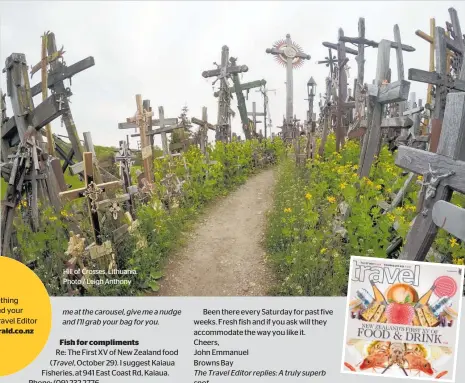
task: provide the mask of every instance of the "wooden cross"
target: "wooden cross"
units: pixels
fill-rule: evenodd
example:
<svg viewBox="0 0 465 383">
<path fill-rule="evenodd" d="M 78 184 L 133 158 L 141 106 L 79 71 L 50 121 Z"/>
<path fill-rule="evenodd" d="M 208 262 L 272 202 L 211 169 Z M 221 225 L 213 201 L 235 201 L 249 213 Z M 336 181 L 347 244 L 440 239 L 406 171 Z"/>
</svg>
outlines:
<svg viewBox="0 0 465 383">
<path fill-rule="evenodd" d="M 354 88 L 355 110 L 354 123 L 349 129 L 349 139 L 351 136 L 350 132 L 356 131 L 359 126 L 361 121 L 365 119 L 366 90 L 364 79 L 365 57 L 364 53 L 365 51 L 365 46 L 367 41 L 365 37 L 365 18 L 359 18 L 358 25 L 358 37 L 354 38 L 344 36 L 340 36 L 339 40 L 343 42 L 349 42 L 356 45 L 358 53 L 355 59 L 357 63 L 358 69 L 357 77 Z"/>
<path fill-rule="evenodd" d="M 136 94 L 136 100 L 137 110 L 135 116 L 127 119 L 127 123 L 132 123 L 136 125 L 140 132 L 141 147 L 144 172 L 145 177 L 147 181 L 151 183 L 153 178 L 152 173 L 152 148 L 149 141 L 147 134 L 149 119 L 153 116 L 153 112 L 149 112 L 143 108 L 142 96 L 140 94 Z M 119 124 L 119 128 L 121 129 L 121 124 Z"/>
<path fill-rule="evenodd" d="M 220 65 L 214 63 L 217 67 L 217 69 L 202 72 L 203 78 L 217 77 L 213 84 L 220 79 L 220 84 L 218 106 L 218 117 L 216 127 L 216 140 L 226 142 L 228 142 L 230 135 L 230 124 L 231 110 L 230 103 L 231 97 L 229 89 L 228 79 L 234 74 L 243 73 L 248 71 L 248 67 L 244 65 L 242 66 L 236 66 L 229 62 L 229 49 L 226 45 L 222 47 L 221 61 Z"/>
<path fill-rule="evenodd" d="M 346 109 L 355 107 L 354 103 L 347 103 L 347 76 L 345 67 L 347 64 L 349 59 L 346 57 L 346 53 L 358 55 L 358 51 L 345 46 L 345 42 L 340 39 L 345 35 L 341 27 L 338 32 L 338 44 L 323 42 L 323 46 L 328 48 L 337 50 L 337 64 L 338 71 L 337 75 L 338 81 L 338 92 L 336 108 L 336 150 L 339 151 L 344 144 L 345 136 L 346 122 L 343 116 Z"/>
<path fill-rule="evenodd" d="M 436 27 L 434 18 L 430 18 L 430 33 L 429 35 L 424 32 L 420 30 L 415 31 L 415 34 L 430 44 L 429 67 L 429 72 L 435 72 L 435 29 Z M 428 84 L 426 104 L 430 105 L 432 104 L 433 84 Z M 446 54 L 447 58 L 446 61 L 450 62 L 450 57 L 452 53 L 448 48 Z M 429 119 L 425 119 L 425 127 L 427 128 L 429 124 Z M 448 72 L 450 68 L 450 64 L 446 64 L 446 72 Z M 422 133 L 426 133 L 426 130 L 423 130 Z"/>
<path fill-rule="evenodd" d="M 448 93 L 443 124 L 443 131 L 440 137 L 436 153 L 429 152 L 405 146 L 399 148 L 395 162 L 400 167 L 423 176 L 422 198 L 423 204 L 407 236 L 405 245 L 400 258 L 420 261 L 424 260 L 437 233 L 437 227 L 433 221 L 432 212 L 435 203 L 442 200 L 449 202 L 454 191 L 465 194 L 465 92 Z"/>
<path fill-rule="evenodd" d="M 461 70 L 457 78 L 453 79 L 449 74 L 450 70 L 450 60 L 446 49 L 450 49 L 454 54 L 463 56 L 465 52 L 464 44 L 462 38 L 452 39 L 446 35 L 445 30 L 440 27 L 436 27 L 433 39 L 435 51 L 436 65 L 436 71 L 427 71 L 416 69 L 409 69 L 408 76 L 409 80 L 427 83 L 431 86 L 435 86 L 434 97 L 434 106 L 431 123 L 430 151 L 436 152 L 441 132 L 447 94 L 452 90 L 457 91 L 465 91 L 465 70 Z M 456 12 L 452 7 L 449 10 L 455 30 L 460 32 L 460 26 Z"/>
<path fill-rule="evenodd" d="M 376 75 L 375 84 L 368 86 L 368 97 L 369 102 L 368 109 L 369 122 L 368 129 L 364 137 L 362 149 L 359 164 L 359 178 L 369 177 L 371 166 L 375 158 L 380 152 L 382 140 L 382 133 L 383 109 L 386 104 L 399 102 L 407 100 L 411 83 L 403 79 L 403 71 L 399 71 L 399 80 L 393 83 L 387 83 L 387 79 L 389 75 L 390 48 L 396 48 L 398 69 L 403 65 L 401 58 L 403 47 L 400 41 L 400 33 L 397 25 L 394 25 L 394 32 L 397 42 L 385 40 L 381 40 L 378 46 L 377 70 Z"/>
<path fill-rule="evenodd" d="M 207 147 L 208 141 L 208 134 L 207 136 L 208 129 L 215 131 L 215 126 L 209 123 L 208 124 L 207 107 L 202 107 L 202 120 L 200 120 L 194 117 L 191 118 L 191 122 L 194 124 L 199 125 L 200 139 L 200 149 L 204 156 L 208 155 Z"/>
<path fill-rule="evenodd" d="M 416 99 L 416 95 L 413 91 L 410 95 L 409 110 L 404 111 L 403 115 L 408 117 L 412 119 L 413 123 L 412 127 L 410 127 L 408 131 L 404 130 L 400 137 L 397 138 L 398 143 L 409 144 L 407 145 L 422 149 L 426 149 L 426 146 L 429 139 L 429 135 L 422 136 L 421 121 L 424 108 L 422 105 L 422 101 L 420 98 L 417 105 Z"/>
<path fill-rule="evenodd" d="M 338 61 L 336 56 L 334 56 L 333 57 L 331 48 L 328 48 L 329 53 L 327 57 L 325 57 L 325 60 L 319 61 L 317 61 L 317 64 L 324 64 L 328 67 L 330 68 L 330 78 L 333 78 L 334 66 Z M 325 43 L 328 44 L 330 43 Z"/>
<path fill-rule="evenodd" d="M 61 116 L 65 125 L 71 145 L 74 151 L 74 155 L 77 161 L 82 161 L 82 155 L 83 149 L 80 143 L 77 131 L 69 105 L 68 97 L 73 93 L 64 85 L 64 80 L 69 79 L 70 81 L 73 76 L 95 65 L 94 57 L 90 56 L 68 67 L 63 61 L 63 48 L 58 52 L 54 32 L 46 34 L 47 49 L 48 57 L 56 58 L 60 57 L 62 60 L 56 59 L 49 60 L 50 69 L 46 81 L 47 87 L 51 90 L 53 94 L 61 94 L 62 107 L 67 111 Z M 41 82 L 31 88 L 32 97 L 38 94 L 42 91 L 43 86 Z"/>
<path fill-rule="evenodd" d="M 4 71 L 7 75 L 7 92 L 11 102 L 14 117 L 7 120 L 5 106 L 2 106 L 1 145 L 2 162 L 1 173 L 8 185 L 2 205 L 1 224 L 1 237 L 2 255 L 9 255 L 13 220 L 16 208 L 23 198 L 23 190 L 28 190 L 27 197 L 27 204 L 31 214 L 31 228 L 38 231 L 39 219 L 38 201 L 42 200 L 43 204 L 51 204 L 55 210 L 59 210 L 60 202 L 57 196 L 64 181 L 63 173 L 55 174 L 54 169 L 58 159 L 51 159 L 50 164 L 48 156 L 44 151 L 42 136 L 38 131 L 66 111 L 59 102 L 60 94 L 53 94 L 34 108 L 28 76 L 26 58 L 24 54 L 14 53 L 7 58 Z M 15 149 L 15 154 L 11 160 L 9 155 L 11 149 Z M 61 174 L 61 180 L 56 179 Z"/>
<path fill-rule="evenodd" d="M 60 198 L 65 201 L 71 201 L 83 197 L 87 198 L 87 202 L 95 243 L 102 246 L 103 242 L 101 235 L 101 228 L 98 213 L 98 200 L 103 192 L 116 188 L 120 188 L 122 184 L 122 181 L 115 181 L 99 184 L 94 183 L 93 153 L 89 152 L 84 152 L 84 176 L 85 186 L 81 188 L 71 190 L 59 193 Z"/>
<path fill-rule="evenodd" d="M 248 112 L 247 114 L 248 116 L 252 116 L 253 127 L 253 131 L 256 136 L 257 132 L 257 123 L 261 123 L 261 121 L 257 121 L 257 116 L 261 116 L 266 117 L 264 112 L 257 112 L 256 109 L 256 102 L 252 102 L 252 112 Z"/>
<path fill-rule="evenodd" d="M 248 91 L 253 88 L 263 86 L 266 84 L 266 80 L 262 80 L 251 82 L 245 84 L 241 84 L 238 73 L 234 73 L 231 75 L 234 86 L 229 89 L 230 94 L 235 93 L 237 97 L 238 108 L 241 119 L 243 129 L 246 139 L 251 139 L 252 137 L 251 133 L 249 129 L 249 122 L 245 98 L 243 94 L 244 89 Z M 231 57 L 229 60 L 232 67 L 236 66 L 236 58 Z M 219 92 L 215 92 L 213 96 L 217 97 L 219 96 Z"/>
<path fill-rule="evenodd" d="M 153 134 L 161 134 L 162 147 L 164 156 L 171 155 L 168 145 L 167 137 L 167 133 L 170 133 L 175 130 L 183 127 L 183 123 L 179 124 L 168 126 L 165 121 L 168 120 L 172 121 L 175 120 L 170 118 L 165 120 L 164 114 L 164 110 L 163 106 L 158 106 L 159 114 L 159 120 L 160 128 L 155 130 L 150 133 Z"/>
<path fill-rule="evenodd" d="M 152 116 L 148 116 L 148 127 L 147 134 L 150 138 L 151 146 L 154 147 L 154 138 L 153 127 L 160 127 L 160 119 L 153 119 Z M 129 118 L 127 122 L 119 123 L 118 126 L 119 129 L 135 129 L 136 132 L 139 128 L 135 122 L 135 118 Z M 165 125 L 174 125 L 178 124 L 178 118 L 165 118 L 164 121 Z M 152 112 L 152 109 L 150 105 L 150 100 L 143 100 L 143 109 L 149 112 Z M 130 137 L 140 137 L 140 134 L 135 134 Z"/>
<path fill-rule="evenodd" d="M 133 195 L 137 192 L 132 189 L 131 175 L 130 170 L 132 165 L 135 158 L 132 154 L 129 148 L 128 142 L 123 140 L 119 142 L 119 151 L 115 157 L 115 161 L 119 163 L 120 176 L 123 181 L 123 189 L 125 193 L 129 195 L 128 204 L 128 209 L 130 213 L 133 217 L 135 216 L 134 201 Z"/>
</svg>

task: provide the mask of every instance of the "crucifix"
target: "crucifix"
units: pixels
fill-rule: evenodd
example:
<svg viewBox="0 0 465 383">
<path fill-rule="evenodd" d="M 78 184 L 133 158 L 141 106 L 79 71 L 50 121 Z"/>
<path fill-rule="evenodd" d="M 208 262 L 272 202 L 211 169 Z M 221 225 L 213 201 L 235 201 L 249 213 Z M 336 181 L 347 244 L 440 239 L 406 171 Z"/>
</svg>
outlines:
<svg viewBox="0 0 465 383">
<path fill-rule="evenodd" d="M 47 87 L 52 90 L 52 94 L 59 94 L 62 105 L 66 112 L 61 116 L 65 125 L 71 145 L 74 151 L 74 155 L 77 161 L 82 161 L 82 154 L 83 150 L 79 138 L 70 108 L 68 99 L 72 94 L 70 88 L 66 88 L 64 84 L 64 80 L 69 79 L 71 83 L 71 77 L 95 65 L 94 57 L 90 56 L 68 67 L 63 60 L 63 47 L 59 52 L 57 49 L 54 32 L 52 32 L 46 34 L 47 51 L 48 53 L 47 59 L 50 67 L 46 81 Z M 42 82 L 31 88 L 32 97 L 38 94 L 42 91 L 43 86 Z"/>
<path fill-rule="evenodd" d="M 347 110 L 354 107 L 354 102 L 347 102 L 348 91 L 347 86 L 347 79 L 346 66 L 349 60 L 346 56 L 346 53 L 358 56 L 358 51 L 345 46 L 345 42 L 340 39 L 344 36 L 343 30 L 339 27 L 338 36 L 338 43 L 336 44 L 325 42 L 321 43 L 329 49 L 337 49 L 337 69 L 336 78 L 338 90 L 337 92 L 336 113 L 336 150 L 339 151 L 344 144 L 347 122 L 344 116 Z"/>
<path fill-rule="evenodd" d="M 26 58 L 24 54 L 15 53 L 7 57 L 4 71 L 7 75 L 7 93 L 10 98 L 14 116 L 7 120 L 4 105 L 2 109 L 1 144 L 2 154 L 1 174 L 8 185 L 2 205 L 1 224 L 1 237 L 2 255 L 10 254 L 10 240 L 16 208 L 26 194 L 26 204 L 29 214 L 31 227 L 35 232 L 39 227 L 39 218 L 38 201 L 42 200 L 45 205 L 52 205 L 55 210 L 59 210 L 60 202 L 57 196 L 60 190 L 60 184 L 64 184 L 63 172 L 55 175 L 53 161 L 60 161 L 54 158 L 49 162 L 50 158 L 44 150 L 44 144 L 40 130 L 56 118 L 62 115 L 66 110 L 60 102 L 60 95 L 55 93 L 34 108 L 28 76 Z M 61 174 L 61 182 L 56 178 Z M 13 148 L 15 154 L 9 155 Z"/>
<path fill-rule="evenodd" d="M 418 199 L 422 201 L 422 205 L 410 229 L 400 258 L 420 261 L 424 260 L 430 247 L 434 240 L 438 229 L 433 219 L 433 206 L 439 201 L 450 201 L 454 191 L 465 194 L 465 92 L 455 92 L 447 95 L 442 131 L 436 153 L 426 151 L 404 146 L 399 148 L 395 162 L 400 167 L 423 176 L 422 188 L 421 193 L 423 197 Z"/>
<path fill-rule="evenodd" d="M 229 49 L 226 45 L 222 47 L 221 61 L 221 65 L 218 65 L 215 61 L 214 63 L 217 67 L 217 69 L 202 72 L 203 78 L 217 77 L 213 84 L 220 79 L 220 86 L 218 98 L 218 115 L 216 127 L 216 140 L 219 141 L 228 142 L 230 138 L 230 132 L 231 106 L 230 108 L 231 95 L 229 89 L 228 79 L 234 74 L 243 73 L 248 71 L 248 67 L 244 65 L 240 66 L 233 65 L 233 62 L 229 62 Z"/>
<path fill-rule="evenodd" d="M 147 181 L 151 183 L 153 178 L 152 175 L 152 165 L 151 161 L 152 157 L 152 148 L 148 139 L 147 132 L 149 120 L 153 116 L 153 112 L 147 110 L 143 108 L 142 96 L 140 94 L 136 94 L 136 100 L 137 110 L 135 116 L 127 119 L 127 124 L 121 123 L 119 125 L 119 129 L 125 129 L 134 127 L 138 128 L 140 132 L 140 136 L 143 166 L 144 170 L 144 174 Z M 153 119 L 152 122 L 153 125 Z"/>
<path fill-rule="evenodd" d="M 253 135 L 256 136 L 257 134 L 257 123 L 261 123 L 261 121 L 257 121 L 257 116 L 262 116 L 266 117 L 264 112 L 257 112 L 256 109 L 256 102 L 252 102 L 252 112 L 248 112 L 247 114 L 248 116 L 252 116 L 253 130 Z"/>
<path fill-rule="evenodd" d="M 272 48 L 267 48 L 265 52 L 274 55 L 276 60 L 282 65 L 286 67 L 286 122 L 283 126 L 283 134 L 285 138 L 287 134 L 288 129 L 284 128 L 288 126 L 290 130 L 292 126 L 293 112 L 293 70 L 303 65 L 303 60 L 310 60 L 310 55 L 304 53 L 301 47 L 291 40 L 290 34 L 287 34 L 285 40 L 281 40 L 275 43 Z"/>
<path fill-rule="evenodd" d="M 85 197 L 87 200 L 87 204 L 90 216 L 94 239 L 97 246 L 101 246 L 103 243 L 103 239 L 101 233 L 101 227 L 98 212 L 99 208 L 98 201 L 103 193 L 109 190 L 122 187 L 122 181 L 113 181 L 100 184 L 96 184 L 94 181 L 93 154 L 94 153 L 88 152 L 83 153 L 84 169 L 84 178 L 85 186 L 81 188 L 71 190 L 59 193 L 59 197 L 64 201 L 71 201 L 76 199 Z"/>
<path fill-rule="evenodd" d="M 442 121 L 444 117 L 445 104 L 447 94 L 451 91 L 465 91 L 465 70 L 460 70 L 460 68 L 456 68 L 456 73 L 455 78 L 451 76 L 450 70 L 451 62 L 448 58 L 447 48 L 454 52 L 454 56 L 463 56 L 465 52 L 464 44 L 460 34 L 454 39 L 447 36 L 445 30 L 440 27 L 436 27 L 434 35 L 434 43 L 436 63 L 436 71 L 431 72 L 417 69 L 409 69 L 408 76 L 409 80 L 422 82 L 434 86 L 434 104 L 431 122 L 430 151 L 436 152 L 442 128 Z M 460 26 L 456 12 L 452 7 L 449 10 L 455 30 L 460 31 Z"/>
<path fill-rule="evenodd" d="M 394 25 L 395 42 L 383 40 L 378 44 L 377 70 L 376 75 L 375 84 L 368 86 L 368 103 L 367 131 L 364 136 L 362 149 L 360 157 L 358 174 L 360 178 L 369 177 L 371 167 L 381 148 L 382 138 L 382 132 L 383 110 L 385 105 L 391 103 L 396 103 L 407 100 L 409 95 L 410 83 L 403 79 L 403 75 L 402 50 L 414 51 L 414 48 L 403 45 L 400 40 L 400 34 L 398 26 Z M 398 72 L 399 80 L 390 84 L 387 80 L 390 72 L 390 48 L 396 49 Z M 398 117 L 401 119 L 406 117 Z"/>
<path fill-rule="evenodd" d="M 202 153 L 206 158 L 208 155 L 207 147 L 208 141 L 208 129 L 215 131 L 215 126 L 209 123 L 208 124 L 207 107 L 202 107 L 202 119 L 200 120 L 194 117 L 191 118 L 191 122 L 194 124 L 199 125 L 200 148 Z"/>
</svg>

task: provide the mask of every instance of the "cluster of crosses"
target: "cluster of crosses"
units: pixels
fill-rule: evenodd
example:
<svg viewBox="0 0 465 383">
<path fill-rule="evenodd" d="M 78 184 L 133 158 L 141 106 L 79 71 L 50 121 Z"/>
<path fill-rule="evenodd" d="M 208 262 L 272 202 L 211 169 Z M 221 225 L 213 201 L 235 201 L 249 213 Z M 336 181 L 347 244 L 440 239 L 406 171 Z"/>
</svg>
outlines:
<svg viewBox="0 0 465 383">
<path fill-rule="evenodd" d="M 330 67 L 325 83 L 325 96 L 321 98 L 319 125 L 313 111 L 316 82 L 312 77 L 308 82 L 308 108 L 306 121 L 301 125 L 293 112 L 293 71 L 311 58 L 288 35 L 266 51 L 286 68 L 286 113 L 282 127 L 282 139 L 294 141 L 296 153 L 300 153 L 300 135 L 307 135 L 306 157 L 323 156 L 327 136 L 332 129 L 336 135 L 336 150 L 340 152 L 347 139 L 360 139 L 361 145 L 358 173 L 360 178 L 368 177 L 384 142 L 397 151 L 395 163 L 410 173 L 400 193 L 404 192 L 416 174 L 424 176 L 416 215 L 400 258 L 424 260 L 440 226 L 465 241 L 465 210 L 450 203 L 453 192 L 465 193 L 465 41 L 455 9 L 449 8 L 451 21 L 446 23 L 446 29 L 436 26 L 432 19 L 430 35 L 418 30 L 417 35 L 430 44 L 430 71 L 409 69 L 407 79 L 429 84 L 425 105 L 412 94 L 409 99 L 410 82 L 404 77 L 403 52 L 414 52 L 414 47 L 402 43 L 399 27 L 394 25 L 393 40 L 372 41 L 365 37 L 365 19 L 359 18 L 357 37 L 348 37 L 339 29 L 337 43 L 323 42 L 323 46 L 328 49 L 328 56 L 318 63 Z M 214 131 L 216 140 L 226 142 L 233 140 L 231 99 L 235 95 L 245 139 L 262 138 L 262 132 L 257 130 L 258 117 L 263 117 L 266 139 L 269 118 L 268 97 L 265 79 L 241 84 L 239 75 L 248 72 L 247 65 L 237 65 L 237 58 L 229 57 L 229 47 L 222 46 L 221 62 L 216 69 L 204 71 L 202 77 L 219 79 L 219 90 L 213 94 L 219 100 L 216 124 L 208 122 L 207 109 L 203 106 L 201 118 L 166 118 L 163 106 L 158 106 L 158 118 L 155 118 L 149 101 L 136 94 L 136 114 L 119 125 L 119 129 L 135 129 L 140 141 L 143 172 L 138 175 L 138 185 L 131 185 L 131 167 L 135 158 L 129 147 L 128 140 L 119 142 L 119 149 L 115 157 L 120 171 L 118 180 L 104 182 L 90 134 L 85 132 L 82 146 L 71 112 L 69 99 L 72 94 L 65 81 L 96 64 L 92 56 L 69 66 L 65 64 L 63 47 L 58 51 L 54 34 L 47 31 L 42 37 L 42 60 L 29 70 L 24 53 L 14 53 L 6 59 L 7 94 L 11 101 L 13 116 L 7 117 L 5 95 L 1 92 L 1 175 L 7 183 L 6 195 L 2 203 L 1 232 L 1 253 L 6 256 L 12 252 L 13 221 L 19 205 L 33 230 L 40 230 L 39 201 L 59 212 L 64 202 L 84 198 L 88 208 L 94 241 L 87 249 L 94 260 L 105 260 L 106 267 L 115 267 L 113 243 L 134 225 L 136 197 L 153 194 L 153 155 L 154 137 L 160 134 L 164 158 L 170 159 L 180 153 L 173 153 L 168 143 L 168 135 L 179 129 L 189 129 L 191 123 L 199 126 L 196 140 L 208 162 L 208 131 Z M 106 240 L 102 228 L 102 212 L 109 213 L 117 221 L 124 211 L 130 222 L 113 231 L 112 241 Z M 365 60 L 364 53 L 366 47 L 377 48 L 376 76 L 372 84 L 366 84 L 364 77 Z M 249 91 L 258 87 L 264 101 L 262 112 L 257 111 L 256 103 L 252 102 L 252 111 L 247 110 L 246 100 Z M 49 123 L 60 117 L 67 129 L 69 144 L 53 133 Z M 358 69 L 352 95 L 348 87 L 348 64 L 350 55 L 355 56 Z M 63 174 L 68 169 L 84 181 L 84 187 L 69 190 Z M 82 239 L 72 234 L 70 252 L 76 264 L 82 252 Z M 180 193 L 183 182 L 169 174 L 162 182 L 171 187 L 170 193 Z M 396 54 L 397 80 L 391 81 L 390 54 L 393 48 Z M 41 82 L 31 87 L 28 78 L 41 71 Z M 35 106 L 32 97 L 42 94 L 42 102 Z M 385 211 L 397 205 L 402 198 L 397 196 Z M 321 137 L 320 147 L 316 148 L 316 135 Z M 106 195 L 120 191 L 112 199 Z"/>
</svg>

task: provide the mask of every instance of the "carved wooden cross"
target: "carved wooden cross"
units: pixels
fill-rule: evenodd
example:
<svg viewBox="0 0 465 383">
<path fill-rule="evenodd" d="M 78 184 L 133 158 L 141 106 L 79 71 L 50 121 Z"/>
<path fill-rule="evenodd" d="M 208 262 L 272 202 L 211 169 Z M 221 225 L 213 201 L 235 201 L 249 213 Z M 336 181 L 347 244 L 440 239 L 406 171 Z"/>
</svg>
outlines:
<svg viewBox="0 0 465 383">
<path fill-rule="evenodd" d="M 401 102 L 407 100 L 411 83 L 403 79 L 403 70 L 399 70 L 402 66 L 402 50 L 410 51 L 414 48 L 401 44 L 400 39 L 400 33 L 396 24 L 394 30 L 395 38 L 399 41 L 394 42 L 382 39 L 378 46 L 378 53 L 377 68 L 375 84 L 368 86 L 368 112 L 370 124 L 364 138 L 359 164 L 359 178 L 369 177 L 371 167 L 375 158 L 380 152 L 382 140 L 382 133 L 383 109 L 385 104 Z M 387 83 L 389 72 L 390 51 L 391 47 L 396 49 L 399 80 L 393 83 Z M 401 119 L 406 117 L 400 117 Z"/>
<path fill-rule="evenodd" d="M 149 140 L 147 134 L 149 119 L 153 116 L 153 112 L 145 110 L 143 107 L 142 97 L 140 94 L 136 94 L 136 100 L 137 110 L 135 116 L 127 119 L 127 123 L 132 123 L 136 125 L 140 132 L 141 147 L 143 164 L 144 172 L 146 180 L 151 183 L 153 179 L 152 172 L 152 148 Z M 119 128 L 121 129 L 121 124 L 119 124 Z"/>
<path fill-rule="evenodd" d="M 59 193 L 60 198 L 65 201 L 71 201 L 83 197 L 87 198 L 88 209 L 90 214 L 90 217 L 95 243 L 102 246 L 103 242 L 101 235 L 101 228 L 98 213 L 98 201 L 103 192 L 116 188 L 120 188 L 122 185 L 122 181 L 114 181 L 97 185 L 94 181 L 93 153 L 89 152 L 84 152 L 84 174 L 85 186 L 81 188 L 71 190 Z"/>
<path fill-rule="evenodd" d="M 399 147 L 395 163 L 399 166 L 410 171 L 423 176 L 423 186 L 421 194 L 424 194 L 423 204 L 407 236 L 406 243 L 400 258 L 412 260 L 424 260 L 437 233 L 437 227 L 433 221 L 432 212 L 435 203 L 442 200 L 449 202 L 454 191 L 465 194 L 465 92 L 448 93 L 443 124 L 443 130 L 439 140 L 438 148 L 436 153 L 429 152 L 404 146 Z"/>
<path fill-rule="evenodd" d="M 228 79 L 234 74 L 243 73 L 248 71 L 248 67 L 244 65 L 240 66 L 236 66 L 229 62 L 229 49 L 226 45 L 222 47 L 221 61 L 220 65 L 214 63 L 217 67 L 217 69 L 202 72 L 203 78 L 217 77 L 214 83 L 220 79 L 220 84 L 218 106 L 218 117 L 216 127 L 216 140 L 226 142 L 228 142 L 230 135 L 230 118 L 231 114 L 230 101 L 231 99 L 229 89 Z"/>
<path fill-rule="evenodd" d="M 199 125 L 200 147 L 201 151 L 205 157 L 206 156 L 208 155 L 207 147 L 208 141 L 208 134 L 207 136 L 208 129 L 215 131 L 215 126 L 209 123 L 208 122 L 207 109 L 206 107 L 202 107 L 202 120 L 200 120 L 194 117 L 191 118 L 191 122 L 194 124 Z"/>
</svg>

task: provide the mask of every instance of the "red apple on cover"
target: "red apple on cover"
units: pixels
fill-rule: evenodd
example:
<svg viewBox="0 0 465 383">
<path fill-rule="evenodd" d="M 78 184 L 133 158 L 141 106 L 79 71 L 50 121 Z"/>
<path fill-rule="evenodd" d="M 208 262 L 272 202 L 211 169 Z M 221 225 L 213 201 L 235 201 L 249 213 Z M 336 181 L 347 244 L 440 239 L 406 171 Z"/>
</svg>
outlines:
<svg viewBox="0 0 465 383">
<path fill-rule="evenodd" d="M 411 305 L 407 304 L 403 304 L 394 302 L 388 305 L 385 311 L 388 323 L 393 324 L 409 325 L 412 323 L 415 313 L 414 309 Z"/>
</svg>

